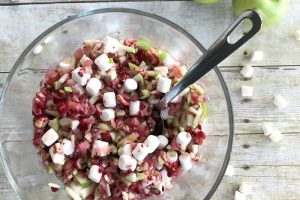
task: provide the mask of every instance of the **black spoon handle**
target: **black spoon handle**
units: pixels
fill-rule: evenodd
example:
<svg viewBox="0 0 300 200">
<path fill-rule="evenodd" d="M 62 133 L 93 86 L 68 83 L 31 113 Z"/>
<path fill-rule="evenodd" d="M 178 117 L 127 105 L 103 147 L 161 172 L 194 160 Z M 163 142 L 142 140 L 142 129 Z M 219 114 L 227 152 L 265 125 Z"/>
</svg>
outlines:
<svg viewBox="0 0 300 200">
<path fill-rule="evenodd" d="M 262 19 L 256 11 L 252 10 L 247 10 L 239 16 L 231 26 L 216 40 L 213 44 L 195 63 L 188 71 L 182 79 L 173 87 L 171 91 L 168 92 L 160 102 L 159 106 L 164 107 L 174 98 L 190 85 L 194 83 L 202 77 L 231 54 L 245 43 L 257 33 L 260 29 L 262 25 Z M 234 31 L 239 24 L 245 19 L 249 19 L 252 23 L 252 26 L 250 30 L 242 36 L 239 40 L 234 43 L 229 43 L 228 39 L 230 34 Z"/>
</svg>

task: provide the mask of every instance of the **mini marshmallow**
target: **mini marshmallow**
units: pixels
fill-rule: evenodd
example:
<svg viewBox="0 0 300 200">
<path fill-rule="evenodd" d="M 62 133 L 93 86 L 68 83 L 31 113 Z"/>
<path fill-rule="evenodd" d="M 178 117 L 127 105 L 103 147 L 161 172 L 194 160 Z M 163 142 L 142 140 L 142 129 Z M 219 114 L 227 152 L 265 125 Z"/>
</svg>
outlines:
<svg viewBox="0 0 300 200">
<path fill-rule="evenodd" d="M 107 74 L 110 80 L 111 81 L 117 78 L 117 73 L 115 69 L 111 69 Z"/>
<path fill-rule="evenodd" d="M 157 149 L 159 145 L 159 141 L 158 137 L 153 135 L 149 135 L 144 142 L 145 145 L 147 145 L 148 151 L 148 153 L 152 153 Z"/>
<path fill-rule="evenodd" d="M 134 171 L 136 168 L 137 164 L 137 160 L 131 156 L 127 155 L 121 155 L 118 161 L 118 165 L 121 170 L 127 171 L 129 170 Z"/>
<path fill-rule="evenodd" d="M 241 90 L 242 97 L 252 97 L 253 95 L 253 87 L 247 86 L 243 86 L 242 85 Z"/>
<path fill-rule="evenodd" d="M 148 152 L 149 152 L 147 147 L 146 145 L 142 143 L 138 143 L 132 152 L 132 155 L 139 161 L 143 161 L 148 154 Z"/>
<path fill-rule="evenodd" d="M 106 109 L 102 110 L 100 118 L 104 121 L 109 121 L 115 118 L 115 113 L 113 109 Z"/>
<path fill-rule="evenodd" d="M 98 156 L 103 157 L 109 154 L 110 152 L 110 150 L 109 143 L 101 140 L 96 140 L 93 145 L 92 150 L 93 153 Z"/>
<path fill-rule="evenodd" d="M 168 162 L 172 163 L 177 161 L 178 159 L 178 155 L 176 151 L 171 150 L 167 152 L 166 157 Z"/>
<path fill-rule="evenodd" d="M 132 152 L 132 148 L 131 144 L 125 144 L 125 145 L 120 148 L 119 147 L 118 154 L 119 156 L 124 155 L 126 155 L 131 156 Z"/>
<path fill-rule="evenodd" d="M 89 95 L 94 96 L 98 95 L 99 91 L 100 90 L 102 85 L 99 79 L 93 78 L 91 78 L 88 82 L 86 86 L 86 90 Z"/>
<path fill-rule="evenodd" d="M 88 176 L 89 179 L 97 183 L 99 183 L 101 179 L 102 175 L 103 174 L 99 172 L 99 166 L 97 165 L 92 165 L 90 168 Z"/>
<path fill-rule="evenodd" d="M 234 200 L 246 200 L 246 195 L 241 193 L 238 191 L 235 192 Z"/>
<path fill-rule="evenodd" d="M 46 38 L 45 39 L 43 42 L 45 44 L 46 44 L 50 43 L 53 38 L 53 36 L 51 35 Z"/>
<path fill-rule="evenodd" d="M 170 55 L 168 54 L 166 54 L 166 58 L 163 60 L 163 64 L 169 68 L 169 69 L 173 67 L 176 63 L 175 59 Z"/>
<path fill-rule="evenodd" d="M 229 164 L 225 172 L 225 175 L 228 176 L 233 176 L 235 171 L 234 168 L 234 166 Z"/>
<path fill-rule="evenodd" d="M 272 124 L 267 122 L 264 122 L 262 125 L 262 129 L 265 136 L 268 136 L 272 134 L 273 130 Z"/>
<path fill-rule="evenodd" d="M 52 128 L 48 130 L 42 137 L 42 142 L 47 146 L 51 146 L 59 137 L 56 131 Z"/>
<path fill-rule="evenodd" d="M 258 50 L 260 51 L 253 51 L 250 55 L 250 59 L 253 61 L 259 61 L 263 60 L 264 55 L 263 51 L 262 51 Z"/>
<path fill-rule="evenodd" d="M 166 77 L 167 77 L 168 73 L 168 67 L 162 66 L 158 67 L 154 67 L 154 71 L 160 74 L 161 76 Z"/>
<path fill-rule="evenodd" d="M 163 78 L 165 77 L 160 76 L 158 80 L 157 87 L 156 89 L 160 92 L 162 93 L 166 93 L 170 90 L 172 82 L 172 80 L 168 78 Z"/>
<path fill-rule="evenodd" d="M 181 166 L 184 171 L 189 170 L 192 168 L 193 164 L 192 159 L 190 155 L 191 154 L 184 152 L 186 153 L 182 153 L 179 157 L 180 164 Z"/>
<path fill-rule="evenodd" d="M 107 55 L 105 54 L 101 54 L 101 55 L 97 57 L 94 61 L 94 63 L 98 66 L 100 70 L 105 72 L 112 68 L 114 65 L 113 61 L 112 63 L 111 61 Z"/>
<path fill-rule="evenodd" d="M 54 153 L 55 151 L 56 146 L 54 145 L 49 149 L 49 153 L 53 162 L 54 163 L 60 165 L 64 165 L 65 161 L 65 157 L 63 153 Z"/>
<path fill-rule="evenodd" d="M 72 120 L 71 123 L 71 129 L 74 130 L 78 127 L 79 123 L 80 123 L 79 120 Z"/>
<path fill-rule="evenodd" d="M 112 108 L 116 107 L 116 96 L 114 92 L 107 92 L 103 94 L 103 103 L 105 107 Z"/>
<path fill-rule="evenodd" d="M 107 37 L 104 37 L 102 41 L 103 41 L 104 47 L 104 53 L 114 53 L 118 51 L 121 45 L 119 41 L 116 39 L 109 36 L 105 36 Z"/>
<path fill-rule="evenodd" d="M 69 74 L 65 74 L 57 81 L 61 84 L 63 83 L 69 78 Z"/>
<path fill-rule="evenodd" d="M 123 85 L 125 91 L 130 92 L 136 90 L 138 86 L 137 82 L 133 79 L 126 79 L 124 83 L 124 87 Z"/>
<path fill-rule="evenodd" d="M 159 135 L 158 137 L 159 141 L 159 144 L 158 149 L 162 149 L 166 147 L 169 142 L 167 137 L 163 135 Z"/>
<path fill-rule="evenodd" d="M 33 50 L 33 54 L 35 54 L 36 55 L 41 53 L 43 49 L 43 46 L 41 45 L 36 46 Z"/>
<path fill-rule="evenodd" d="M 165 183 L 171 181 L 171 179 L 168 175 L 168 173 L 166 169 L 165 169 L 161 171 L 160 170 L 161 176 L 161 181 Z"/>
<path fill-rule="evenodd" d="M 285 108 L 288 104 L 289 103 L 285 100 L 287 99 L 285 99 L 280 95 L 276 95 L 274 98 L 274 105 L 275 105 L 280 109 Z"/>
<path fill-rule="evenodd" d="M 279 142 L 282 138 L 283 135 L 282 134 L 279 130 L 273 130 L 272 134 L 269 135 L 269 137 L 271 140 L 271 141 L 275 142 Z"/>
<path fill-rule="evenodd" d="M 75 84 L 74 87 L 74 89 L 78 91 L 80 95 L 84 94 L 85 92 L 84 88 L 80 85 L 79 84 Z"/>
<path fill-rule="evenodd" d="M 63 139 L 62 143 L 62 147 L 64 154 L 68 156 L 69 155 L 73 154 L 74 150 L 74 148 L 73 144 L 70 140 L 66 139 Z"/>
<path fill-rule="evenodd" d="M 254 71 L 254 69 L 251 65 L 245 64 L 247 65 L 244 65 L 240 72 L 243 76 L 243 77 L 248 78 L 250 78 L 252 75 Z"/>
<path fill-rule="evenodd" d="M 166 108 L 162 110 L 161 111 L 161 115 L 162 119 L 164 119 L 165 120 L 174 118 L 174 116 L 170 115 L 169 116 L 169 112 L 170 108 Z"/>
<path fill-rule="evenodd" d="M 295 35 L 295 39 L 299 41 L 300 41 L 300 30 L 296 30 Z"/>
<path fill-rule="evenodd" d="M 140 109 L 140 101 L 136 101 L 134 102 L 130 102 L 129 109 L 129 113 L 131 116 L 136 115 L 139 113 Z"/>
<path fill-rule="evenodd" d="M 252 186 L 247 184 L 248 183 L 243 182 L 242 183 L 239 188 L 239 192 L 240 192 L 246 195 L 250 195 L 252 191 Z"/>
<path fill-rule="evenodd" d="M 185 131 L 181 132 L 177 135 L 176 140 L 177 144 L 183 149 L 187 148 L 186 147 L 190 142 L 192 138 L 190 133 L 188 132 L 183 132 Z"/>
<path fill-rule="evenodd" d="M 76 68 L 76 69 L 72 71 L 72 79 L 79 84 L 79 85 L 84 86 L 86 85 L 88 80 L 90 79 L 91 75 L 88 73 L 82 73 L 82 76 L 78 74 L 81 69 L 81 67 L 80 67 Z"/>
</svg>

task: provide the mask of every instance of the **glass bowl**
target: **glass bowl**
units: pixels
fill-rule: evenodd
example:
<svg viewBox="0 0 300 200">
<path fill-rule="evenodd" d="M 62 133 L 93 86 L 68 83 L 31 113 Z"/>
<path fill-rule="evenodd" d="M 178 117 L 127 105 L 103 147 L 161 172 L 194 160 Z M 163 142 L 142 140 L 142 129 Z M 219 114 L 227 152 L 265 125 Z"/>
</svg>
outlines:
<svg viewBox="0 0 300 200">
<path fill-rule="evenodd" d="M 118 38 L 149 38 L 154 46 L 166 50 L 179 61 L 190 66 L 205 52 L 205 48 L 192 36 L 177 25 L 161 17 L 136 10 L 119 8 L 110 8 L 88 11 L 72 16 L 54 25 L 39 36 L 28 46 L 15 63 L 4 85 L 0 103 L 1 112 L 0 119 L 1 143 L 0 147 L 1 161 L 9 181 L 20 198 L 24 200 L 70 199 L 63 190 L 53 194 L 47 185 L 49 182 L 60 183 L 53 175 L 48 175 L 41 165 L 37 151 L 32 144 L 32 136 L 33 132 L 31 111 L 34 94 L 39 88 L 39 83 L 48 67 L 57 64 L 65 55 L 69 55 L 81 46 L 82 41 L 93 38 L 100 39 L 107 35 Z M 209 199 L 216 190 L 222 179 L 229 161 L 233 136 L 233 117 L 230 99 L 227 88 L 219 70 L 215 67 L 198 82 L 206 91 L 208 110 L 208 119 L 205 125 L 207 140 L 203 153 L 202 160 L 189 171 L 175 180 L 173 189 L 165 194 L 161 199 L 175 200 L 180 199 Z M 36 55 L 32 52 L 39 44 L 44 48 L 40 54 Z"/>
</svg>

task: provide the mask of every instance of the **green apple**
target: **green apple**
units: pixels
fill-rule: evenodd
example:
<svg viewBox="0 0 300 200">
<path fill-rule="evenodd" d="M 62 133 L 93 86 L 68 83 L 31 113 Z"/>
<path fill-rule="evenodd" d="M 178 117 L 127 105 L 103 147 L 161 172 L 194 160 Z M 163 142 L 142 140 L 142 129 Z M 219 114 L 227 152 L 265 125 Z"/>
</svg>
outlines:
<svg viewBox="0 0 300 200">
<path fill-rule="evenodd" d="M 289 1 L 290 0 L 233 0 L 232 2 L 233 8 L 236 14 L 239 15 L 243 12 L 248 9 L 254 9 L 258 11 L 263 19 L 263 22 L 265 26 L 270 26 L 276 23 L 282 19 L 285 15 L 288 9 Z"/>
<path fill-rule="evenodd" d="M 202 4 L 211 4 L 219 2 L 221 0 L 193 0 L 196 2 Z"/>
</svg>

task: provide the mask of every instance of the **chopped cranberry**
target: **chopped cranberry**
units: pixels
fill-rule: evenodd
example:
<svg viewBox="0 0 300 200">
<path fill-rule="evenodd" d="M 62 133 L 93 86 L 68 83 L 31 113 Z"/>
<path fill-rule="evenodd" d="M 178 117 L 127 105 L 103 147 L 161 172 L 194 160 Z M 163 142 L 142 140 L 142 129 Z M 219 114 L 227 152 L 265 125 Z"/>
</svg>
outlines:
<svg viewBox="0 0 300 200">
<path fill-rule="evenodd" d="M 126 106 L 130 106 L 128 105 L 130 104 L 128 100 L 126 100 L 124 96 L 120 94 L 117 95 L 117 99 L 122 105 Z"/>
<path fill-rule="evenodd" d="M 182 76 L 181 72 L 180 71 L 180 67 L 178 66 L 173 66 L 170 70 L 170 72 L 169 73 L 173 76 L 177 78 L 181 78 Z"/>
<path fill-rule="evenodd" d="M 150 192 L 155 195 L 160 195 L 161 193 L 161 191 L 159 189 L 155 188 L 151 187 L 153 188 L 150 188 Z"/>
<path fill-rule="evenodd" d="M 151 48 L 147 50 L 146 53 L 146 59 L 154 66 L 160 65 L 159 64 L 159 58 L 155 49 L 153 48 Z"/>
<path fill-rule="evenodd" d="M 69 109 L 69 108 L 66 102 L 62 101 L 60 102 L 58 102 L 57 107 L 57 111 L 59 112 L 60 116 L 65 117 Z"/>
<path fill-rule="evenodd" d="M 54 187 L 50 187 L 52 192 L 56 192 L 59 191 L 59 188 Z"/>
<path fill-rule="evenodd" d="M 84 141 L 80 143 L 79 144 L 77 148 L 76 148 L 78 153 L 82 156 L 85 156 L 87 153 L 90 147 L 90 146 L 89 142 L 85 141 Z"/>
<path fill-rule="evenodd" d="M 198 103 L 199 101 L 199 95 L 197 93 L 193 92 L 191 94 L 191 98 L 194 103 Z"/>
<path fill-rule="evenodd" d="M 112 139 L 110 133 L 108 132 L 104 132 L 100 134 L 102 135 L 101 136 L 102 140 L 109 142 L 111 142 Z"/>
<path fill-rule="evenodd" d="M 84 53 L 83 49 L 80 48 L 76 50 L 74 54 L 77 60 L 79 60 L 84 54 Z"/>
</svg>

